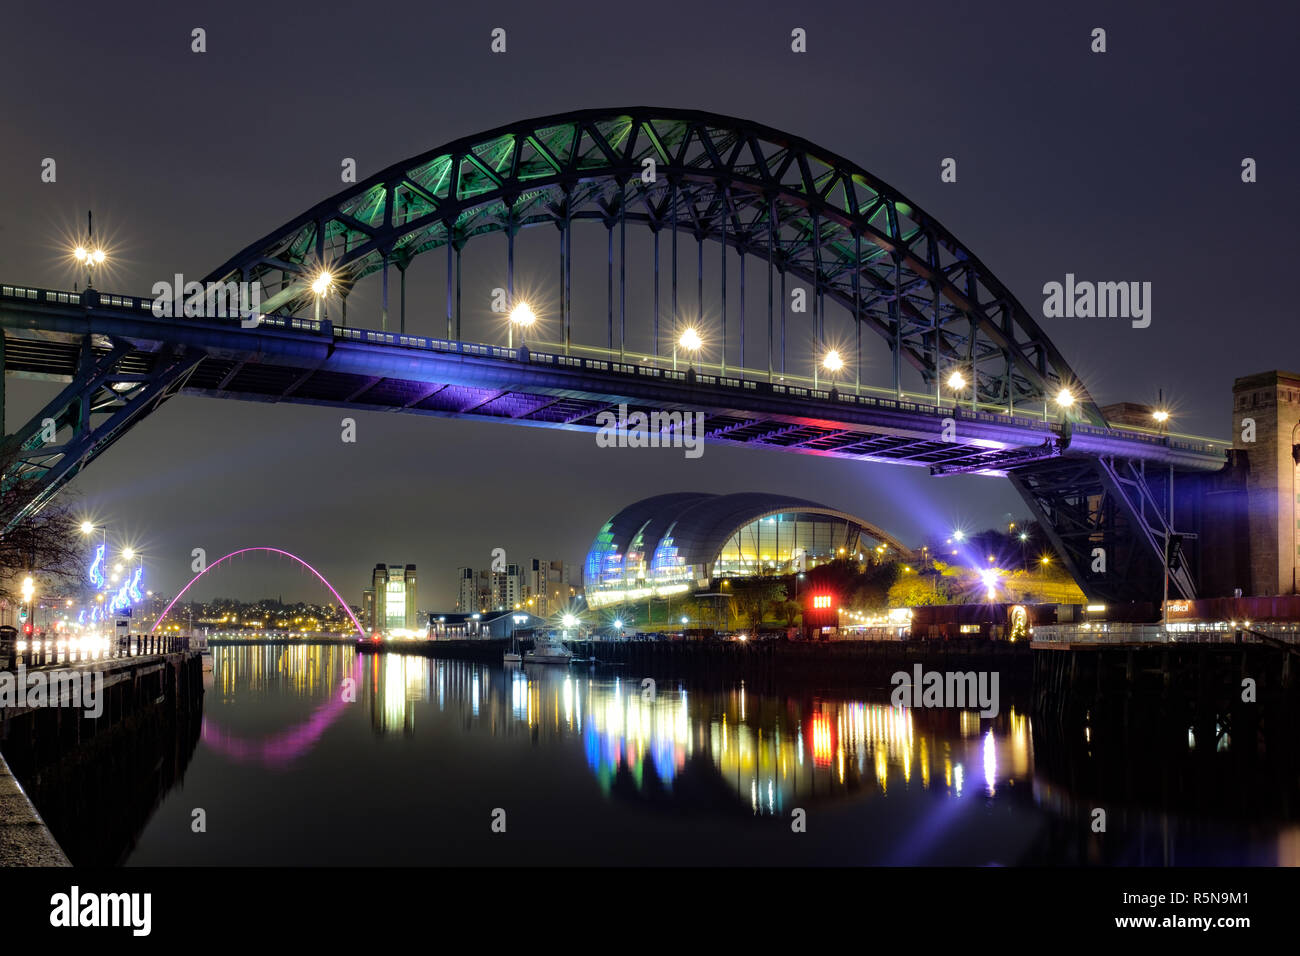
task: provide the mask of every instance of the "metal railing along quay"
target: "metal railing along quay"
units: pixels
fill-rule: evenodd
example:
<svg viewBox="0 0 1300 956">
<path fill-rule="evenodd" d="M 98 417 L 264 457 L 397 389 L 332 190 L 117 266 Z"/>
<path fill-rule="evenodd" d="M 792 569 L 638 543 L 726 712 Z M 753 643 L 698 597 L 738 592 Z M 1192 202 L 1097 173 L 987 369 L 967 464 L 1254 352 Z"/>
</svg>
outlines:
<svg viewBox="0 0 1300 956">
<path fill-rule="evenodd" d="M 1166 626 L 1161 623 L 1145 624 L 1094 622 L 1075 624 L 1040 625 L 1033 628 L 1031 638 L 1033 644 L 1041 646 L 1093 644 L 1100 645 L 1149 644 L 1250 643 L 1272 643 L 1277 641 L 1300 646 L 1300 622 L 1244 622 L 1177 622 Z"/>
<path fill-rule="evenodd" d="M 117 638 L 69 638 L 28 640 L 24 639 L 7 640 L 0 636 L 0 669 L 14 670 L 21 664 L 27 669 L 38 667 L 64 665 L 150 656 L 158 656 L 200 649 L 201 639 L 178 636 L 140 634 Z"/>
</svg>

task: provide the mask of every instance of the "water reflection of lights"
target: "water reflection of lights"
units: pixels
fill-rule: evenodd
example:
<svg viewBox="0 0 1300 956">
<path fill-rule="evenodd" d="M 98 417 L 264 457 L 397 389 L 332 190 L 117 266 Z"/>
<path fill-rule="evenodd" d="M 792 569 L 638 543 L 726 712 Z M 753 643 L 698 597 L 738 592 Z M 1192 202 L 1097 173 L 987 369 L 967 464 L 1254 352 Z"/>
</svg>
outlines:
<svg viewBox="0 0 1300 956">
<path fill-rule="evenodd" d="M 524 667 L 509 669 L 396 654 L 361 656 L 370 673 L 357 683 L 363 709 L 378 732 L 413 733 L 419 704 L 437 702 L 438 710 L 475 732 L 568 738 L 582 749 L 589 767 L 606 793 L 623 780 L 642 790 L 650 779 L 669 793 L 692 757 L 701 757 L 753 814 L 781 816 L 810 799 L 867 793 L 889 795 L 890 787 L 940 789 L 955 797 L 966 791 L 965 766 L 983 767 L 982 790 L 992 797 L 1008 781 L 1026 779 L 1032 774 L 1029 719 L 1011 710 L 991 724 L 972 712 L 930 712 L 861 701 L 751 697 L 744 685 L 718 694 L 661 688 L 658 694 L 633 682 L 578 676 L 563 669 Z M 237 693 L 251 684 L 289 688 L 305 697 L 334 699 L 346 666 L 358 658 L 351 649 L 305 646 L 282 649 L 245 648 L 224 658 L 216 673 L 224 702 L 233 702 Z"/>
<path fill-rule="evenodd" d="M 983 754 L 983 763 L 988 796 L 994 796 L 996 789 L 996 771 L 997 767 L 995 743 L 992 730 L 990 729 L 984 739 Z"/>
<path fill-rule="evenodd" d="M 282 648 L 274 646 L 214 648 L 214 685 L 222 688 L 222 703 L 233 703 L 238 694 L 273 689 L 280 693 L 289 688 L 302 696 L 325 697 L 305 720 L 284 730 L 252 738 L 243 737 L 228 730 L 205 712 L 200 735 L 207 746 L 231 759 L 241 762 L 255 761 L 271 767 L 285 766 L 313 748 L 326 731 L 342 714 L 349 701 L 340 690 L 344 674 L 358 687 L 361 679 L 361 658 L 350 648 L 311 645 Z"/>
</svg>

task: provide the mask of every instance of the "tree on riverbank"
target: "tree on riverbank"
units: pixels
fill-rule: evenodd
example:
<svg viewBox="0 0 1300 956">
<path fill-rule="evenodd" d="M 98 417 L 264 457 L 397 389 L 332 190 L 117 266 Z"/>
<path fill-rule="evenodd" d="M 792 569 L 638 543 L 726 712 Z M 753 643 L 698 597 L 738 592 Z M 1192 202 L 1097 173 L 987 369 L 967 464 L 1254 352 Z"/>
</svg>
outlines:
<svg viewBox="0 0 1300 956">
<path fill-rule="evenodd" d="M 50 503 L 33 515 L 19 517 L 36 492 L 36 478 L 18 473 L 14 449 L 0 450 L 0 545 L 0 598 L 12 603 L 21 601 L 22 580 L 30 575 L 36 582 L 41 593 L 59 592 L 74 582 L 79 572 L 84 549 L 77 521 L 65 496 Z"/>
</svg>

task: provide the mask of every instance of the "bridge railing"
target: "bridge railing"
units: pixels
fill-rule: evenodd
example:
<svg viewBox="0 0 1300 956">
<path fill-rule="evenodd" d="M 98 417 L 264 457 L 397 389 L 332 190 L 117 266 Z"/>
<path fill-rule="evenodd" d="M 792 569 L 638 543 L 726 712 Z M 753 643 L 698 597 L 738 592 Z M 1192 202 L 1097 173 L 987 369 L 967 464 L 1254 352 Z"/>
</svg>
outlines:
<svg viewBox="0 0 1300 956">
<path fill-rule="evenodd" d="M 15 285 L 0 285 L 0 298 L 11 298 L 43 302 L 56 305 L 95 306 L 134 310 L 156 318 L 175 318 L 175 316 L 158 316 L 153 312 L 156 298 L 119 295 L 89 290 L 82 292 L 70 292 Z M 280 314 L 252 313 L 236 309 L 232 314 L 213 316 L 179 316 L 189 321 L 240 324 L 249 316 L 255 314 L 258 319 L 258 327 L 280 328 L 285 330 L 330 333 L 331 322 Z"/>
<path fill-rule="evenodd" d="M 601 347 L 575 346 L 576 350 L 597 353 L 587 356 L 418 336 L 404 333 L 335 326 L 332 322 L 288 315 L 258 313 L 258 327 L 325 335 L 335 340 L 571 368 L 685 383 L 691 374 L 684 370 L 661 368 L 651 362 L 663 361 L 663 357 L 641 356 L 639 363 Z M 783 373 L 781 382 L 769 382 L 767 370 L 728 368 L 695 361 L 694 383 L 712 387 L 764 392 L 803 399 L 945 417 L 1039 431 L 1046 435 L 1060 432 L 1063 426 L 1029 411 L 1007 410 L 994 406 L 945 405 L 929 397 L 858 384 L 832 388 L 796 384 L 802 377 Z M 79 293 L 17 285 L 0 285 L 0 297 L 74 306 L 98 305 L 131 310 L 154 317 L 154 298 L 118 295 L 89 290 Z M 1150 432 L 1136 427 L 1107 428 L 1072 422 L 1075 433 L 1106 437 L 1117 434 L 1142 444 L 1207 455 L 1222 455 L 1227 443 L 1192 436 Z M 242 325 L 241 314 L 222 316 L 181 317 L 187 321 Z M 563 348 L 557 343 L 542 343 L 542 347 Z"/>
</svg>

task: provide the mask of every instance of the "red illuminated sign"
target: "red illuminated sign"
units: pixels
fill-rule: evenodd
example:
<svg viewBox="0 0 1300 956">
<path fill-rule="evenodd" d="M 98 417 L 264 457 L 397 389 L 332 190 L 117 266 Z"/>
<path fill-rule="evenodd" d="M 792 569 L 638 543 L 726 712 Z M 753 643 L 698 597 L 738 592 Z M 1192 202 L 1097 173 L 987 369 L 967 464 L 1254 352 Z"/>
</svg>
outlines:
<svg viewBox="0 0 1300 956">
<path fill-rule="evenodd" d="M 803 622 L 806 627 L 817 628 L 832 627 L 838 625 L 838 607 L 836 594 L 831 593 L 822 593 L 818 594 L 809 594 L 803 616 Z"/>
</svg>

